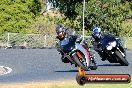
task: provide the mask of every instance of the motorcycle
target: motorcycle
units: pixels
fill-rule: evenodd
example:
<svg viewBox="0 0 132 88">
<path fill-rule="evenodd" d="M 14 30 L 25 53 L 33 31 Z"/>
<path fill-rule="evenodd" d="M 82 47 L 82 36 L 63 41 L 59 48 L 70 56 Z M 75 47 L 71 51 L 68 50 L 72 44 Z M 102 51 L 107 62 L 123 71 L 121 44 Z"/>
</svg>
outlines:
<svg viewBox="0 0 132 88">
<path fill-rule="evenodd" d="M 102 50 L 101 49 L 101 53 L 103 53 L 103 57 L 107 59 L 110 63 L 119 63 L 123 66 L 128 66 L 129 64 L 127 60 L 126 59 L 126 53 L 125 49 L 124 49 L 122 44 L 119 40 L 119 38 L 115 38 L 113 35 L 109 34 L 105 35 L 100 41 L 100 46 Z"/>
<path fill-rule="evenodd" d="M 92 55 L 90 55 L 90 53 L 88 49 L 83 45 L 84 44 L 79 41 L 76 41 L 76 38 L 74 41 L 67 43 L 69 44 L 64 45 L 64 46 L 62 49 L 60 42 L 57 43 L 57 47 L 58 51 L 61 51 L 63 53 L 64 57 L 62 58 L 67 58 L 71 64 L 75 64 L 73 65 L 80 67 L 85 70 L 90 70 L 88 69 L 94 70 L 98 69 L 97 68 L 96 64 L 94 60 L 94 56 Z M 68 37 L 66 40 L 67 41 L 69 41 Z"/>
</svg>

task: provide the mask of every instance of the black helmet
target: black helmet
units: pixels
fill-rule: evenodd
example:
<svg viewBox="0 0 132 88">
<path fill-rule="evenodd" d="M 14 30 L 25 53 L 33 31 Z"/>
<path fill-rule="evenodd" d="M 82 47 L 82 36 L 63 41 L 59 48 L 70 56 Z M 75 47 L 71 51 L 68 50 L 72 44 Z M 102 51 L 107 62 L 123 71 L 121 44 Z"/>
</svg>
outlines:
<svg viewBox="0 0 132 88">
<path fill-rule="evenodd" d="M 60 32 L 64 32 L 65 34 L 66 30 L 65 27 L 62 25 L 57 25 L 56 29 L 56 33 L 59 34 Z"/>
<path fill-rule="evenodd" d="M 66 32 L 66 28 L 62 25 L 57 25 L 56 29 L 57 37 L 59 40 L 63 40 L 65 38 Z"/>
</svg>

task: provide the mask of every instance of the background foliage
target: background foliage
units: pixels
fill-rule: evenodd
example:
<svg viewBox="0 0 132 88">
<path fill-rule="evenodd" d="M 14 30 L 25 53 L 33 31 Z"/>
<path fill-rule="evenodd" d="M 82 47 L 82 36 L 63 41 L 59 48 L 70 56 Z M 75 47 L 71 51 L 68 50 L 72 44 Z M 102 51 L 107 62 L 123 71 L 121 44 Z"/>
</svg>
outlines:
<svg viewBox="0 0 132 88">
<path fill-rule="evenodd" d="M 1 0 L 0 3 L 0 14 L 1 12 L 0 17 L 0 32 L 10 32 L 25 33 L 30 31 L 31 30 L 27 30 L 29 26 L 33 20 L 37 15 L 40 10 L 40 2 L 39 4 L 38 0 Z"/>
<path fill-rule="evenodd" d="M 46 0 L 1 0 L 0 5 L 0 13 L 1 11 L 0 18 L 0 32 L 6 32 L 25 33 L 34 33 L 51 34 L 55 33 L 54 31 L 56 24 L 60 24 L 61 23 L 65 25 L 70 28 L 79 32 L 82 31 L 82 14 L 83 0 L 48 0 L 48 1 L 53 3 L 54 7 L 56 7 L 59 11 L 45 12 L 46 3 Z M 90 35 L 92 27 L 96 25 L 101 27 L 103 30 L 113 32 L 115 35 L 132 36 L 132 20 L 131 22 L 132 16 L 132 1 L 130 0 L 86 0 L 85 20 L 85 25 L 86 35 Z"/>
<path fill-rule="evenodd" d="M 85 18 L 85 30 L 89 33 L 94 26 L 100 26 L 103 30 L 112 32 L 116 35 L 123 35 L 129 32 L 129 36 L 131 32 L 132 34 L 132 28 L 126 29 L 128 28 L 123 28 L 122 25 L 125 20 L 126 23 L 126 19 L 131 19 L 132 17 L 132 2 L 128 0 L 124 1 L 125 0 L 86 0 Z M 74 20 L 74 21 L 77 20 L 77 22 L 80 22 L 80 26 L 78 27 L 79 26 L 74 27 L 73 25 L 73 28 L 77 28 L 81 30 L 82 30 L 82 17 L 83 13 L 82 12 L 83 4 L 83 0 L 56 0 L 61 2 L 58 3 L 58 4 L 60 12 L 64 13 L 67 19 Z M 73 12 L 72 14 L 68 14 L 66 13 L 70 13 Z M 71 23 L 72 21 L 68 23 L 72 24 Z M 62 8 L 62 6 L 64 7 L 66 8 Z M 68 3 L 71 2 L 73 3 Z M 71 10 L 68 10 L 69 9 Z"/>
</svg>

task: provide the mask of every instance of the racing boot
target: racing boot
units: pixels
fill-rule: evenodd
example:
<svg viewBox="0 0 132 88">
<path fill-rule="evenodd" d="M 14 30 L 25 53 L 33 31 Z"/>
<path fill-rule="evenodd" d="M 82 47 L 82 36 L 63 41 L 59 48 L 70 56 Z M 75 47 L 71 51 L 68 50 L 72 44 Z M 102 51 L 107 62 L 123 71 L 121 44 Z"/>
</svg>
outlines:
<svg viewBox="0 0 132 88">
<path fill-rule="evenodd" d="M 100 56 L 102 61 L 105 61 L 106 59 L 104 54 L 103 56 L 103 52 L 98 52 L 99 56 Z"/>
<path fill-rule="evenodd" d="M 104 61 L 107 59 L 103 58 L 100 60 Z"/>
<path fill-rule="evenodd" d="M 71 62 L 68 60 L 69 59 L 65 57 L 64 59 L 63 55 L 61 58 L 62 62 L 67 63 Z"/>
</svg>

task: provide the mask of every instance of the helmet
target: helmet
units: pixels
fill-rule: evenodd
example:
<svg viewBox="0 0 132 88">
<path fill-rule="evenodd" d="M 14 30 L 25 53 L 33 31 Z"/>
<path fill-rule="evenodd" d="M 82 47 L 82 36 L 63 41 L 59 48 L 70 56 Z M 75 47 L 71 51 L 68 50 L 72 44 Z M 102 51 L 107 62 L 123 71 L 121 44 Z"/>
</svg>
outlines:
<svg viewBox="0 0 132 88">
<path fill-rule="evenodd" d="M 58 40 L 59 39 L 63 39 L 65 37 L 66 33 L 66 28 L 62 25 L 57 25 L 56 30 Z"/>
<path fill-rule="evenodd" d="M 56 29 L 56 33 L 59 34 L 61 32 L 65 32 L 66 31 L 64 26 L 62 25 L 57 25 Z"/>
<path fill-rule="evenodd" d="M 93 36 L 96 38 L 100 38 L 101 36 L 101 28 L 97 27 L 93 28 Z"/>
</svg>

